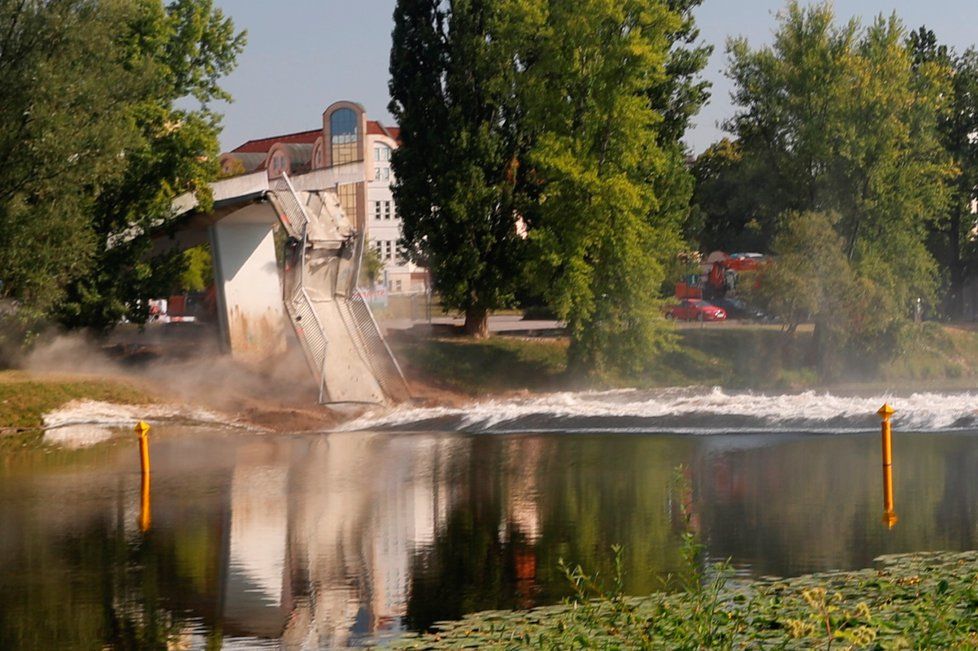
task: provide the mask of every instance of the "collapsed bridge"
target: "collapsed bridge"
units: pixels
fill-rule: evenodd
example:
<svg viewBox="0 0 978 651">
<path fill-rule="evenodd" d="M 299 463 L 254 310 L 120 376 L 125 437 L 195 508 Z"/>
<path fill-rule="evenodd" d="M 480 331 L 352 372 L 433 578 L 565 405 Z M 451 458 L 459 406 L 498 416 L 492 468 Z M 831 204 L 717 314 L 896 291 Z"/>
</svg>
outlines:
<svg viewBox="0 0 978 651">
<path fill-rule="evenodd" d="M 290 179 L 286 174 L 271 180 L 264 171 L 218 181 L 211 186 L 215 204 L 209 212 L 200 211 L 193 196 L 185 195 L 176 201 L 176 217 L 155 235 L 155 249 L 188 248 L 209 241 L 213 255 L 218 324 L 223 346 L 232 356 L 252 363 L 282 355 L 293 338 L 301 347 L 323 403 L 391 403 L 410 399 L 410 392 L 400 368 L 357 285 L 365 243 L 364 216 L 346 213 L 339 195 L 363 185 L 363 163 L 356 163 L 315 171 Z"/>
</svg>

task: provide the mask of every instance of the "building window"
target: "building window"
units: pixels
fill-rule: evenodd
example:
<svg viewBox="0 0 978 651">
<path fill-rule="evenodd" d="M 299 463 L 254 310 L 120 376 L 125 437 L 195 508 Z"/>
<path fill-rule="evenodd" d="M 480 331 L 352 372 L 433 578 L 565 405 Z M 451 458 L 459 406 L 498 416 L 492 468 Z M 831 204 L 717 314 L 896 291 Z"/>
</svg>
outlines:
<svg viewBox="0 0 978 651">
<path fill-rule="evenodd" d="M 380 220 L 382 215 L 382 202 L 378 201 L 374 202 L 374 220 Z"/>
<path fill-rule="evenodd" d="M 342 108 L 333 112 L 330 117 L 330 127 L 332 154 L 332 164 L 337 165 L 352 162 L 358 160 L 359 127 L 356 112 L 347 108 Z"/>
<path fill-rule="evenodd" d="M 391 201 L 384 201 L 384 220 L 391 220 Z"/>
<path fill-rule="evenodd" d="M 394 283 L 394 287 L 393 291 L 396 292 L 401 292 L 402 290 L 402 281 L 400 280 L 395 280 Z"/>
<path fill-rule="evenodd" d="M 377 166 L 375 169 L 375 181 L 390 181 L 390 168 Z"/>
<path fill-rule="evenodd" d="M 337 193 L 340 204 L 346 215 L 352 222 L 356 223 L 358 219 L 357 212 L 357 189 L 355 184 L 347 184 L 338 186 Z"/>
<path fill-rule="evenodd" d="M 374 148 L 374 160 L 377 162 L 386 162 L 391 160 L 391 148 L 385 144 L 377 144 Z"/>
</svg>

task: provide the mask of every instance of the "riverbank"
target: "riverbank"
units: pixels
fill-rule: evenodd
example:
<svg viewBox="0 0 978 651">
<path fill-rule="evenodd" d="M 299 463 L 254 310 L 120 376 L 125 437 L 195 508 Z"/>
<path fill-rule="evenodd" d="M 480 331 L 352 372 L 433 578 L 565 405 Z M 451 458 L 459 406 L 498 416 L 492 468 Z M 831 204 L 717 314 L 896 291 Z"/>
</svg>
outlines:
<svg viewBox="0 0 978 651">
<path fill-rule="evenodd" d="M 389 339 L 420 405 L 459 407 L 474 400 L 564 391 L 625 387 L 648 388 L 701 386 L 789 393 L 815 388 L 853 394 L 865 391 L 945 391 L 973 388 L 978 380 L 978 332 L 970 328 L 927 325 L 908 352 L 880 367 L 875 377 L 856 377 L 828 385 L 820 384 L 803 359 L 812 332 L 803 330 L 788 339 L 776 325 L 730 323 L 678 328 L 676 346 L 653 360 L 653 372 L 642 378 L 585 382 L 566 373 L 567 337 L 497 335 L 482 341 L 450 334 L 450 329 L 395 331 Z M 32 358 L 32 371 L 0 371 L 0 446 L 6 449 L 40 442 L 43 414 L 74 400 L 91 400 L 124 405 L 162 403 L 208 409 L 240 425 L 281 432 L 326 431 L 360 414 L 363 409 L 342 411 L 319 406 L 303 360 L 296 350 L 266 368 L 252 369 L 216 353 L 187 357 L 110 358 L 87 342 L 65 339 Z M 62 360 L 70 360 L 76 373 L 66 374 Z"/>
<path fill-rule="evenodd" d="M 732 322 L 677 328 L 676 346 L 652 359 L 648 376 L 636 378 L 605 378 L 596 383 L 568 376 L 566 366 L 568 338 L 497 335 L 483 340 L 451 335 L 447 329 L 424 332 L 395 332 L 390 344 L 410 377 L 420 386 L 471 397 L 518 392 L 541 392 L 619 387 L 654 388 L 703 385 L 739 390 L 796 391 L 819 388 L 857 391 L 868 388 L 951 390 L 973 388 L 978 380 L 978 332 L 968 327 L 925 324 L 908 346 L 907 351 L 870 372 L 852 373 L 829 384 L 821 382 L 805 359 L 812 335 L 811 329 L 802 328 L 792 336 L 785 335 L 780 326 Z"/>
<path fill-rule="evenodd" d="M 157 402 L 148 389 L 131 380 L 115 380 L 102 377 L 59 374 L 43 374 L 20 371 L 0 371 L 0 451 L 39 444 L 43 435 L 43 418 L 45 414 L 73 401 L 86 400 L 125 405 L 136 405 Z"/>
<path fill-rule="evenodd" d="M 624 597 L 610 585 L 604 594 L 591 578 L 572 570 L 568 577 L 577 587 L 578 599 L 568 604 L 523 611 L 492 611 L 476 613 L 454 622 L 439 622 L 428 635 L 400 640 L 393 646 L 404 649 L 628 648 L 756 648 L 769 649 L 848 648 L 973 648 L 978 642 L 978 552 L 960 553 L 921 553 L 880 557 L 877 567 L 855 571 L 813 574 L 790 579 L 766 578 L 735 585 L 723 570 L 695 577 L 684 592 L 670 594 L 660 593 L 641 598 Z"/>
</svg>

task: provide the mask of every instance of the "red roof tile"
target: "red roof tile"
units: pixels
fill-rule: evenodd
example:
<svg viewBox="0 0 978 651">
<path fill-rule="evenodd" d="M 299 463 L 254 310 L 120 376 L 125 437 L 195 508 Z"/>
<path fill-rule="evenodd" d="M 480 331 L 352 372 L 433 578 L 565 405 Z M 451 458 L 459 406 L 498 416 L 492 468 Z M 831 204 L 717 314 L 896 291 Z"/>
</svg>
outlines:
<svg viewBox="0 0 978 651">
<path fill-rule="evenodd" d="M 280 142 L 285 143 L 312 144 L 322 133 L 322 129 L 317 129 L 306 131 L 259 139 L 250 140 L 236 148 L 232 150 L 232 153 L 267 153 L 273 145 Z"/>
<path fill-rule="evenodd" d="M 322 128 L 312 130 L 258 139 L 250 140 L 234 149 L 229 153 L 267 153 L 275 143 L 312 144 L 322 133 Z M 385 135 L 395 140 L 399 140 L 400 127 L 387 127 L 375 120 L 367 120 L 367 135 Z"/>
<path fill-rule="evenodd" d="M 367 133 L 370 135 L 384 135 L 396 140 L 398 140 L 400 130 L 399 127 L 386 127 L 378 121 L 372 120 L 367 121 Z"/>
</svg>

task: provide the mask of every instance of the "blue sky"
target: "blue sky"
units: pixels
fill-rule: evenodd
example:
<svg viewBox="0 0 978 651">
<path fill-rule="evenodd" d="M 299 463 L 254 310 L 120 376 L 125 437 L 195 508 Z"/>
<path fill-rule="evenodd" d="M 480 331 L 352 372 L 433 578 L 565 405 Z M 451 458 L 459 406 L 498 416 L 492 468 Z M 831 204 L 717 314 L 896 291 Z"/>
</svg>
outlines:
<svg viewBox="0 0 978 651">
<path fill-rule="evenodd" d="M 239 29 L 247 29 L 250 41 L 236 71 L 223 82 L 235 99 L 233 104 L 214 107 L 225 114 L 222 147 L 228 150 L 249 139 L 319 127 L 322 110 L 335 99 L 352 99 L 362 103 L 371 117 L 389 123 L 387 73 L 394 0 L 289 0 L 262 3 L 256 0 L 216 0 L 216 4 L 232 17 Z M 777 11 L 785 5 L 781 0 L 706 0 L 696 13 L 704 40 L 717 46 L 704 77 L 714 84 L 713 97 L 685 139 L 696 154 L 723 135 L 717 124 L 733 113 L 729 98 L 731 88 L 723 74 L 726 62 L 724 43 L 729 36 L 745 36 L 754 44 L 769 43 Z M 978 0 L 837 0 L 834 4 L 839 17 L 861 16 L 866 22 L 878 14 L 896 12 L 910 28 L 925 24 L 936 32 L 940 40 L 962 50 L 978 41 Z"/>
</svg>

